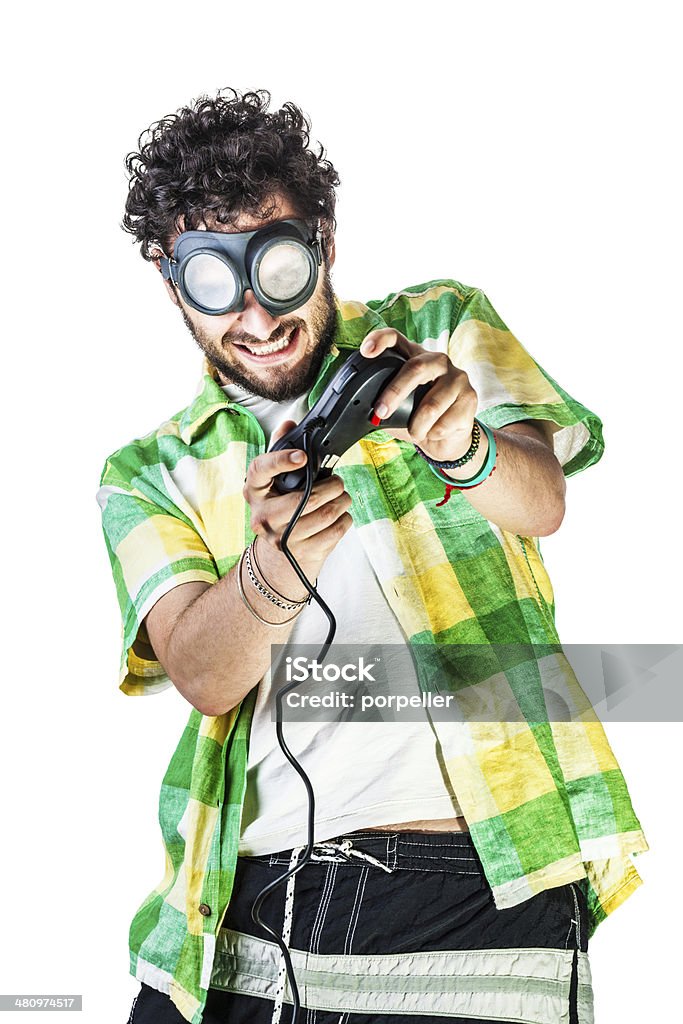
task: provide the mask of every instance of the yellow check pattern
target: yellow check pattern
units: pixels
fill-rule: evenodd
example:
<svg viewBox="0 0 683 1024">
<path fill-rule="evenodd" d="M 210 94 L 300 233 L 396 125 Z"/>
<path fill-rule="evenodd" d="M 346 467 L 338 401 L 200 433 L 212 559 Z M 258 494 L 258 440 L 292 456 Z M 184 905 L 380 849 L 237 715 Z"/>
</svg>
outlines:
<svg viewBox="0 0 683 1024">
<path fill-rule="evenodd" d="M 592 930 L 641 883 L 630 857 L 648 848 L 605 732 L 588 708 L 569 722 L 552 721 L 543 710 L 543 681 L 550 680 L 569 705 L 581 706 L 581 692 L 561 648 L 554 623 L 554 596 L 536 539 L 511 535 L 484 519 L 458 491 L 442 507 L 443 487 L 411 447 L 378 429 L 351 448 L 335 467 L 352 497 L 354 526 L 388 602 L 407 636 L 423 688 L 456 694 L 463 720 L 434 723 L 448 771 L 499 909 L 516 904 L 544 889 L 586 878 Z M 103 470 L 98 499 L 122 617 L 121 690 L 130 695 L 152 694 L 172 685 L 151 649 L 142 620 L 160 597 L 182 582 L 200 580 L 213 584 L 230 571 L 253 536 L 241 490 L 249 461 L 266 449 L 262 429 L 251 413 L 226 398 L 207 363 L 195 401 L 156 430 L 111 454 Z M 247 748 L 255 689 L 230 714 L 210 719 L 193 709 L 163 781 L 158 812 L 165 852 L 165 876 L 139 907 L 130 931 L 131 973 L 168 994 L 190 1024 L 201 1024 L 218 933 L 232 891 L 246 778 Z M 560 387 L 511 334 L 482 291 L 442 279 L 402 290 L 380 301 L 338 303 L 335 342 L 307 399 L 310 408 L 333 375 L 371 329 L 387 326 L 434 351 L 444 351 L 468 374 L 478 396 L 478 417 L 493 430 L 516 421 L 538 419 L 553 422 L 555 452 L 568 477 L 598 461 L 603 451 L 601 421 Z"/>
</svg>

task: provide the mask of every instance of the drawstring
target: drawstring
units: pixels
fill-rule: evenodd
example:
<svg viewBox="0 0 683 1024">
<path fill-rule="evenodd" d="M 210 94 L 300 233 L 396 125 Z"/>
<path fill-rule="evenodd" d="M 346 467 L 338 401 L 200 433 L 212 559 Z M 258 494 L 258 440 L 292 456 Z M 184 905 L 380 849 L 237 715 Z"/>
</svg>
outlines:
<svg viewBox="0 0 683 1024">
<path fill-rule="evenodd" d="M 352 841 L 348 839 L 344 839 L 340 844 L 333 841 L 328 841 L 315 844 L 313 849 L 326 849 L 327 855 L 318 855 L 313 851 L 311 855 L 311 860 L 322 861 L 334 861 L 339 859 L 332 855 L 335 850 L 339 853 L 348 861 L 352 855 L 374 864 L 389 873 L 393 873 L 393 869 L 384 864 L 374 857 L 353 847 Z"/>
<path fill-rule="evenodd" d="M 279 952 L 278 974 L 275 1000 L 271 1024 L 279 1024 L 284 998 L 287 970 L 281 948 Z M 284 915 L 284 924 L 282 938 L 285 945 L 289 948 L 291 933 L 293 910 L 294 887 L 296 875 L 291 873 L 287 881 Z M 293 870 L 306 847 L 306 845 L 292 849 L 288 870 Z"/>
<path fill-rule="evenodd" d="M 311 861 L 324 861 L 339 862 L 338 853 L 348 862 L 352 856 L 363 859 L 381 868 L 388 873 L 393 873 L 393 869 L 384 864 L 373 856 L 354 848 L 351 840 L 343 839 L 341 843 L 330 841 L 315 843 L 310 857 Z M 286 982 L 286 966 L 284 958 L 280 949 L 276 993 L 271 1024 L 279 1024 L 283 1005 Z M 286 946 L 289 947 L 292 924 L 294 890 L 296 874 L 291 874 L 287 881 L 282 938 Z M 293 870 L 307 846 L 305 845 L 292 849 L 288 870 Z M 324 853 L 315 853 L 320 849 Z"/>
</svg>

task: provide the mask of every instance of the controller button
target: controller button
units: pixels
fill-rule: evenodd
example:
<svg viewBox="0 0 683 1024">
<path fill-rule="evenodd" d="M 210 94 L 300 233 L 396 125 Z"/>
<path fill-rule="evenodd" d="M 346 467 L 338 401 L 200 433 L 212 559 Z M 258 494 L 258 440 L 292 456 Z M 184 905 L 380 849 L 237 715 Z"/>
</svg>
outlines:
<svg viewBox="0 0 683 1024">
<path fill-rule="evenodd" d="M 358 371 L 356 367 L 347 363 L 340 370 L 338 374 L 338 379 L 335 383 L 333 389 L 335 393 L 339 394 L 344 387 L 351 378 L 356 375 Z"/>
</svg>

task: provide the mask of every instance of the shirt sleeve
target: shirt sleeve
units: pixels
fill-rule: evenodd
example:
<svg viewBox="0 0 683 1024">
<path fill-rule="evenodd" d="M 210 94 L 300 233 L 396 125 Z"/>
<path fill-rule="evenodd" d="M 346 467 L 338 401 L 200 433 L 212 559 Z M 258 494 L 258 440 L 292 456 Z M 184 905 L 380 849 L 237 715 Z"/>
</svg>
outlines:
<svg viewBox="0 0 683 1024">
<path fill-rule="evenodd" d="M 96 498 L 102 514 L 102 525 L 115 583 L 122 621 L 122 652 L 119 677 L 119 689 L 131 696 L 157 693 L 173 685 L 154 653 L 143 620 L 158 599 L 180 584 L 197 581 L 213 584 L 220 577 L 215 562 L 198 532 L 179 509 L 174 508 L 165 495 L 163 503 L 156 499 L 152 487 L 146 489 L 143 473 L 130 474 L 131 459 L 129 447 L 126 458 L 110 457 L 105 464 Z"/>
<path fill-rule="evenodd" d="M 533 358 L 502 321 L 484 293 L 474 288 L 467 296 L 459 311 L 458 322 L 449 339 L 448 354 L 454 363 L 465 370 L 478 396 L 477 418 L 491 428 L 498 428 L 510 423 L 531 419 L 548 420 L 557 426 L 553 434 L 554 452 L 567 478 L 597 462 L 604 452 L 602 422 L 596 415 L 567 393 Z"/>
</svg>

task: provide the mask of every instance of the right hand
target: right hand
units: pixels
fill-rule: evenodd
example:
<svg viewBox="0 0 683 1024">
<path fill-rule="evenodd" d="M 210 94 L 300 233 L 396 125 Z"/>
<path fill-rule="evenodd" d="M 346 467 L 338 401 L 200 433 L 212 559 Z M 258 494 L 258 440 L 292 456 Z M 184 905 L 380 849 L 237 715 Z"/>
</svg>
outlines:
<svg viewBox="0 0 683 1024">
<path fill-rule="evenodd" d="M 267 562 L 296 578 L 300 589 L 301 583 L 281 548 L 282 535 L 301 501 L 302 491 L 297 491 L 282 495 L 273 487 L 273 479 L 281 473 L 305 466 L 305 460 L 296 464 L 292 459 L 293 449 L 285 449 L 275 452 L 267 452 L 254 458 L 249 466 L 243 492 L 251 512 L 251 529 L 265 544 L 258 544 L 259 562 Z M 330 477 L 314 483 L 309 499 L 288 539 L 288 548 L 310 581 L 314 581 L 328 556 L 354 523 L 349 512 L 352 502 L 341 478 L 333 473 Z M 295 425 L 295 421 L 285 419 L 272 434 L 271 444 Z"/>
</svg>

